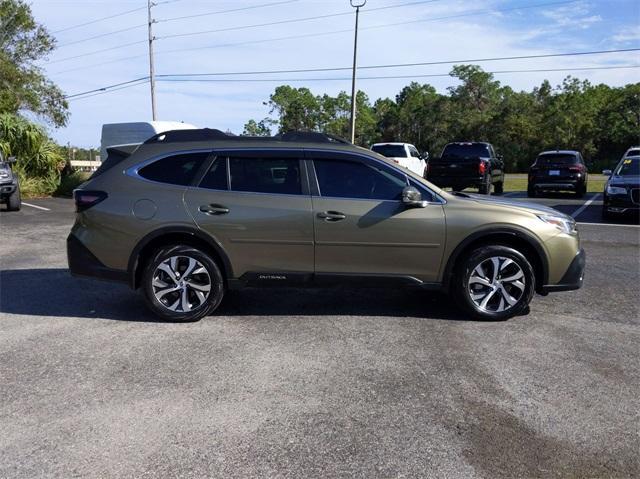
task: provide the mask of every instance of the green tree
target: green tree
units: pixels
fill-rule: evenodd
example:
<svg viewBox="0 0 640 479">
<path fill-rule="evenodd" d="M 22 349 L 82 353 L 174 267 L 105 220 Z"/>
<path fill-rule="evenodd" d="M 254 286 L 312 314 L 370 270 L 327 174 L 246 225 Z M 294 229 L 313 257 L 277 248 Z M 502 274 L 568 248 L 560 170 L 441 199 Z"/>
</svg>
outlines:
<svg viewBox="0 0 640 479">
<path fill-rule="evenodd" d="M 34 194 L 48 195 L 54 192 L 60 183 L 60 173 L 65 165 L 65 160 L 59 148 L 47 135 L 43 128 L 28 121 L 20 116 L 8 113 L 0 113 L 0 148 L 5 156 L 15 156 L 17 160 L 14 169 L 20 178 L 22 191 L 25 195 Z"/>
<path fill-rule="evenodd" d="M 0 0 L 0 112 L 17 113 L 21 111 L 29 111 L 33 113 L 56 126 L 64 126 L 68 119 L 68 105 L 61 90 L 52 82 L 45 77 L 41 68 L 34 63 L 44 58 L 52 51 L 55 45 L 55 40 L 42 25 L 38 24 L 34 19 L 29 5 L 22 0 Z"/>
<path fill-rule="evenodd" d="M 274 92 L 270 97 L 268 104 L 270 108 L 270 114 L 276 114 L 279 127 L 279 132 L 283 133 L 291 130 L 316 130 L 318 125 L 319 104 L 317 99 L 308 88 L 295 88 L 287 85 L 277 86 Z"/>
<path fill-rule="evenodd" d="M 242 135 L 245 136 L 271 136 L 271 130 L 270 126 L 274 121 L 270 119 L 266 118 L 258 122 L 252 119 L 245 123 Z"/>
</svg>

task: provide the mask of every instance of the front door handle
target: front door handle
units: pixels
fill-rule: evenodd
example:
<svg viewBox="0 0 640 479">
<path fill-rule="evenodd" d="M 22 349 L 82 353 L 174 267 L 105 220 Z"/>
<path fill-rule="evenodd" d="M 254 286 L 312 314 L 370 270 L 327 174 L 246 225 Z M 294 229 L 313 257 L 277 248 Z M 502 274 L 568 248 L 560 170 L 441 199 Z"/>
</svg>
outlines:
<svg viewBox="0 0 640 479">
<path fill-rule="evenodd" d="M 203 205 L 199 207 L 199 211 L 205 214 L 210 215 L 221 215 L 229 213 L 229 208 L 218 204 L 211 204 L 207 205 Z"/>
<path fill-rule="evenodd" d="M 346 215 L 340 212 L 334 211 L 326 211 L 317 214 L 317 217 L 324 220 L 329 222 L 333 222 L 342 220 L 346 218 Z"/>
</svg>

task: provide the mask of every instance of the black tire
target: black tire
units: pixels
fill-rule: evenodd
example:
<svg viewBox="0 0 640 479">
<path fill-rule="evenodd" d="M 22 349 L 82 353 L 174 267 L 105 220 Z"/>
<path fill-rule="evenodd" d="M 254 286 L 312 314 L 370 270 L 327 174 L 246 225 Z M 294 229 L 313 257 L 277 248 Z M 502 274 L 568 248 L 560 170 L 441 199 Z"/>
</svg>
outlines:
<svg viewBox="0 0 640 479">
<path fill-rule="evenodd" d="M 583 198 L 586 193 L 586 189 L 587 191 L 586 185 L 581 185 L 583 186 L 579 186 L 576 191 L 575 194 L 577 198 Z"/>
<path fill-rule="evenodd" d="M 504 182 L 502 181 L 498 182 L 494 185 L 494 193 L 498 195 L 502 195 L 504 192 Z"/>
<path fill-rule="evenodd" d="M 14 192 L 7 198 L 6 203 L 8 211 L 19 211 L 21 208 L 21 197 L 19 185 Z"/>
<path fill-rule="evenodd" d="M 455 186 L 457 187 L 452 187 L 452 191 L 457 192 L 459 192 L 463 190 L 465 188 L 461 187 Z"/>
<path fill-rule="evenodd" d="M 488 195 L 490 195 L 491 194 L 492 184 L 490 181 L 482 184 L 479 188 L 479 194 Z"/>
<path fill-rule="evenodd" d="M 527 196 L 531 198 L 537 197 L 536 196 L 536 191 L 534 187 L 530 186 L 528 186 L 527 192 Z"/>
<path fill-rule="evenodd" d="M 611 213 L 607 211 L 606 207 L 603 204 L 602 211 L 602 216 L 603 220 L 605 220 L 609 221 L 613 220 L 613 217 Z"/>
<path fill-rule="evenodd" d="M 208 254 L 194 247 L 185 245 L 172 245 L 161 248 L 155 252 L 144 268 L 142 280 L 142 287 L 148 307 L 161 319 L 174 322 L 187 322 L 196 321 L 212 313 L 219 305 L 223 298 L 225 291 L 224 279 L 220 267 Z M 170 261 L 172 257 L 179 257 L 175 264 L 178 274 L 172 278 L 166 271 L 157 269 L 161 264 Z M 158 282 L 166 284 L 168 289 L 176 289 L 158 299 L 157 294 L 162 291 L 163 286 L 158 286 Z M 186 273 L 191 260 L 195 260 L 196 264 L 191 273 Z M 201 288 L 206 288 L 207 280 L 209 284 L 208 294 Z M 191 310 L 192 302 L 201 302 Z M 197 273 L 201 268 L 197 264 L 201 265 L 206 272 Z M 170 306 L 176 306 L 173 311 Z M 183 305 L 186 300 L 186 309 Z M 204 301 L 200 295 L 205 296 Z"/>
<path fill-rule="evenodd" d="M 452 291 L 457 303 L 473 318 L 483 320 L 504 320 L 527 312 L 529 304 L 535 291 L 535 276 L 533 268 L 521 252 L 507 246 L 493 245 L 479 248 L 473 251 L 461 261 L 456 269 Z M 486 294 L 475 299 L 481 303 L 489 296 L 488 301 L 484 308 L 473 301 L 470 282 L 471 276 L 477 277 L 476 269 L 480 266 L 486 278 L 479 278 L 499 285 L 499 289 L 482 284 L 474 283 L 473 288 L 477 288 L 477 295 Z M 507 278 L 516 276 L 522 273 L 522 289 L 516 285 L 517 281 L 502 283 L 500 279 L 500 274 L 506 274 Z M 493 258 L 498 258 L 498 275 L 493 274 Z M 491 270 L 487 272 L 484 265 L 491 265 Z M 512 306 L 508 306 L 510 301 L 515 301 Z M 505 294 L 509 295 L 509 301 Z"/>
</svg>

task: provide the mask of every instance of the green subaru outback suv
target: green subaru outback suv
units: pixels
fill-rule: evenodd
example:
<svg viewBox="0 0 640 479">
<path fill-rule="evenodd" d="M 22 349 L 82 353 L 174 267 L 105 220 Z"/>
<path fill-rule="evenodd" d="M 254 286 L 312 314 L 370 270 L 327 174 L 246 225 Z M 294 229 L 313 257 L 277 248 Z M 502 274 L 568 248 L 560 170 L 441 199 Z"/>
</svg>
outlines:
<svg viewBox="0 0 640 479">
<path fill-rule="evenodd" d="M 72 274 L 126 282 L 134 289 L 141 289 L 150 308 L 162 318 L 175 321 L 193 321 L 215 311 L 227 290 L 247 286 L 343 285 L 417 288 L 446 291 L 470 316 L 482 319 L 505 319 L 525 311 L 534 294 L 576 289 L 582 285 L 585 260 L 573 219 L 551 208 L 461 193 L 450 194 L 377 154 L 328 135 L 294 132 L 267 138 L 233 137 L 214 129 L 171 131 L 152 137 L 134 150 L 112 148 L 100 169 L 75 194 L 77 217 L 67 241 L 69 266 Z"/>
</svg>

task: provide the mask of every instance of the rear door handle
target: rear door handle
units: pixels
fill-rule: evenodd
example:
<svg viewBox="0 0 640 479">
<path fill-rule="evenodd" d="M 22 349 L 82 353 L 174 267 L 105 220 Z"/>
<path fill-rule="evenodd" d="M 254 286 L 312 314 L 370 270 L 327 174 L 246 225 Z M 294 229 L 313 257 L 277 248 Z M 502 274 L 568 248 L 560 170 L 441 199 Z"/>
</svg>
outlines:
<svg viewBox="0 0 640 479">
<path fill-rule="evenodd" d="M 221 215 L 229 213 L 229 208 L 218 204 L 211 204 L 207 205 L 203 205 L 199 207 L 199 211 L 205 214 L 210 215 Z"/>
<path fill-rule="evenodd" d="M 326 211 L 317 214 L 317 217 L 324 220 L 329 222 L 333 222 L 342 220 L 346 218 L 346 215 L 340 212 L 334 211 Z"/>
</svg>

